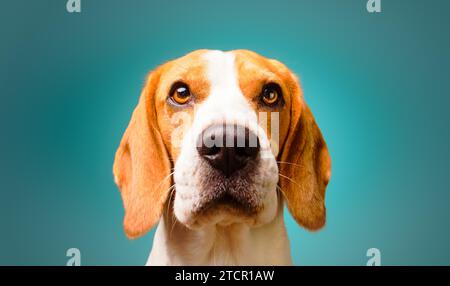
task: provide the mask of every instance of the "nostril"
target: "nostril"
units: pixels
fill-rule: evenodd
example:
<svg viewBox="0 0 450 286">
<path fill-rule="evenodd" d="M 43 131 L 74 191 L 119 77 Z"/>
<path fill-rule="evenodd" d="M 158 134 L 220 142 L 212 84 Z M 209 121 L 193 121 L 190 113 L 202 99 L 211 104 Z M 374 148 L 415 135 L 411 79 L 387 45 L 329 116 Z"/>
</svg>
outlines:
<svg viewBox="0 0 450 286">
<path fill-rule="evenodd" d="M 217 155 L 221 152 L 221 148 L 219 142 L 215 142 L 216 138 L 216 134 L 217 130 L 213 129 L 206 131 L 202 133 L 198 140 L 197 145 L 197 150 L 200 155 L 204 157 Z"/>
<path fill-rule="evenodd" d="M 252 158 L 256 157 L 257 153 L 258 155 L 259 147 L 250 147 L 246 146 L 248 147 L 239 147 L 235 148 L 235 153 L 237 156 L 245 158 L 245 157 Z"/>
<path fill-rule="evenodd" d="M 245 157 L 247 156 L 247 152 L 246 147 L 238 147 L 236 148 L 235 149 L 235 153 L 236 155 L 241 157 Z"/>
<path fill-rule="evenodd" d="M 247 147 L 246 149 L 245 147 L 245 152 L 247 156 L 253 158 L 257 156 L 255 155 L 257 155 L 259 151 L 259 147 Z"/>
<path fill-rule="evenodd" d="M 216 155 L 221 152 L 221 148 L 216 146 L 213 146 L 209 148 L 208 147 L 204 148 L 206 149 L 203 153 L 203 155 L 208 156 Z"/>
</svg>

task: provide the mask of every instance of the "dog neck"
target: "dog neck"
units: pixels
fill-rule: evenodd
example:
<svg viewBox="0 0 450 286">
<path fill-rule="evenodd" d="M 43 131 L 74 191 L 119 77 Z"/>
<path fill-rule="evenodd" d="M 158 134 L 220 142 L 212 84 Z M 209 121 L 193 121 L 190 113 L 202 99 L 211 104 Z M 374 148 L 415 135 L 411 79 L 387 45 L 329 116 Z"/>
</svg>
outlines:
<svg viewBox="0 0 450 286">
<path fill-rule="evenodd" d="M 189 229 L 175 219 L 172 212 L 166 210 L 158 225 L 153 242 L 153 247 L 146 265 L 291 265 L 290 247 L 283 216 L 283 205 L 281 201 L 276 216 L 272 222 L 258 227 L 251 227 L 246 224 L 234 224 L 227 226 L 210 225 L 199 229 Z"/>
</svg>

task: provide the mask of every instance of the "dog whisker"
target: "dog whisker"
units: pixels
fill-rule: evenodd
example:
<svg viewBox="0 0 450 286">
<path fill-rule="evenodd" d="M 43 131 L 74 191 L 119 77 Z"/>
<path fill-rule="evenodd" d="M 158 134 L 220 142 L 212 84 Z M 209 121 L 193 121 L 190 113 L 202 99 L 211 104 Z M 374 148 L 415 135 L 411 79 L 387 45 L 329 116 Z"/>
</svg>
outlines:
<svg viewBox="0 0 450 286">
<path fill-rule="evenodd" d="M 167 176 L 162 179 L 155 189 L 159 189 L 163 183 L 173 175 L 175 171 L 171 171 L 173 172 L 170 172 Z M 170 169 L 173 170 L 175 169 Z"/>
<path fill-rule="evenodd" d="M 172 217 L 171 215 L 172 220 L 171 227 L 169 234 L 169 240 L 172 236 L 172 235 L 176 222 L 176 218 L 174 212 L 172 212 Z"/>
<path fill-rule="evenodd" d="M 176 189 L 176 184 L 171 185 L 168 190 L 170 192 L 166 207 L 166 216 L 168 220 L 169 218 L 169 213 L 172 206 L 172 199 Z M 171 222 L 171 229 L 169 233 L 169 239 L 171 239 L 173 229 L 175 222 L 175 216 L 173 211 L 172 214 L 170 218 Z"/>
<path fill-rule="evenodd" d="M 166 216 L 168 216 L 171 205 L 173 195 L 175 191 L 175 184 L 171 185 L 167 191 L 170 192 L 169 197 L 168 203 L 167 205 Z"/>
<path fill-rule="evenodd" d="M 287 164 L 300 167 L 303 167 L 303 165 L 298 164 L 290 162 L 282 161 L 275 161 L 278 163 L 283 164 Z"/>
<path fill-rule="evenodd" d="M 284 191 L 281 187 L 277 185 L 276 187 L 281 193 L 288 204 L 289 204 L 289 201 L 285 192 Z"/>
<path fill-rule="evenodd" d="M 279 176 L 280 176 L 288 180 L 296 185 L 300 188 L 302 187 L 295 181 L 291 178 L 280 173 L 279 172 Z"/>
</svg>

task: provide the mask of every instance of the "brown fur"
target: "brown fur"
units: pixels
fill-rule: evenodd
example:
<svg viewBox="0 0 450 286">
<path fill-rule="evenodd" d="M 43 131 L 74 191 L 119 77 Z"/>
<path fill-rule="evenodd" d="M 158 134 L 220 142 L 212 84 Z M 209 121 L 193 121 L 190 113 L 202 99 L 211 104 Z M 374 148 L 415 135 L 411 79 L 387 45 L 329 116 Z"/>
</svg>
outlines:
<svg viewBox="0 0 450 286">
<path fill-rule="evenodd" d="M 169 157 L 163 143 L 159 129 L 156 125 L 156 115 L 154 102 L 157 83 L 161 72 L 157 70 L 149 75 L 147 82 L 143 90 L 138 104 L 134 111 L 116 154 L 113 169 L 116 183 L 120 189 L 125 210 L 124 227 L 127 237 L 134 238 L 142 235 L 157 223 L 162 213 L 164 203 L 167 197 L 167 191 L 171 182 L 167 177 L 170 171 Z"/>
<path fill-rule="evenodd" d="M 293 88 L 291 110 L 291 120 L 288 135 L 281 154 L 278 159 L 284 162 L 289 162 L 289 164 L 280 163 L 280 173 L 284 175 L 280 177 L 279 184 L 284 193 L 287 202 L 288 208 L 292 215 L 299 224 L 310 230 L 319 230 L 325 223 L 326 216 L 325 199 L 325 190 L 331 175 L 331 161 L 326 144 L 309 108 L 304 101 L 301 92 L 300 87 L 298 84 Z M 284 177 L 285 176 L 291 178 L 290 180 Z"/>
</svg>

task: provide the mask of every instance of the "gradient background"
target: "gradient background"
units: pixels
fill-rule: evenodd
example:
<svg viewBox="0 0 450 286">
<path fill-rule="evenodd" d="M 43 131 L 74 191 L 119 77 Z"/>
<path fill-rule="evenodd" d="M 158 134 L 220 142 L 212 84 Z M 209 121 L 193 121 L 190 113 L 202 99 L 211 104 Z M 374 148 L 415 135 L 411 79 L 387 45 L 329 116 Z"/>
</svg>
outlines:
<svg viewBox="0 0 450 286">
<path fill-rule="evenodd" d="M 0 9 L 0 264 L 29 265 L 65 265 L 67 248 L 80 248 L 82 265 L 144 264 L 151 247 L 153 232 L 138 240 L 128 241 L 122 230 L 123 206 L 112 176 L 113 155 L 137 101 L 146 73 L 160 63 L 199 48 L 225 49 L 247 48 L 282 61 L 301 77 L 306 98 L 329 146 L 333 162 L 333 176 L 327 191 L 328 222 L 325 228 L 317 233 L 310 233 L 296 225 L 290 215 L 286 214 L 294 262 L 301 265 L 365 265 L 367 248 L 375 247 L 381 250 L 383 265 L 411 265 L 450 264 L 450 194 L 447 180 L 450 168 L 449 133 L 450 77 L 450 1 L 428 1 L 382 0 L 382 14 L 368 14 L 365 0 L 321 1 L 316 0 L 300 1 L 229 1 L 165 0 L 152 1 L 82 0 L 82 14 L 70 14 L 65 11 L 66 0 L 47 1 L 1 0 Z"/>
</svg>

